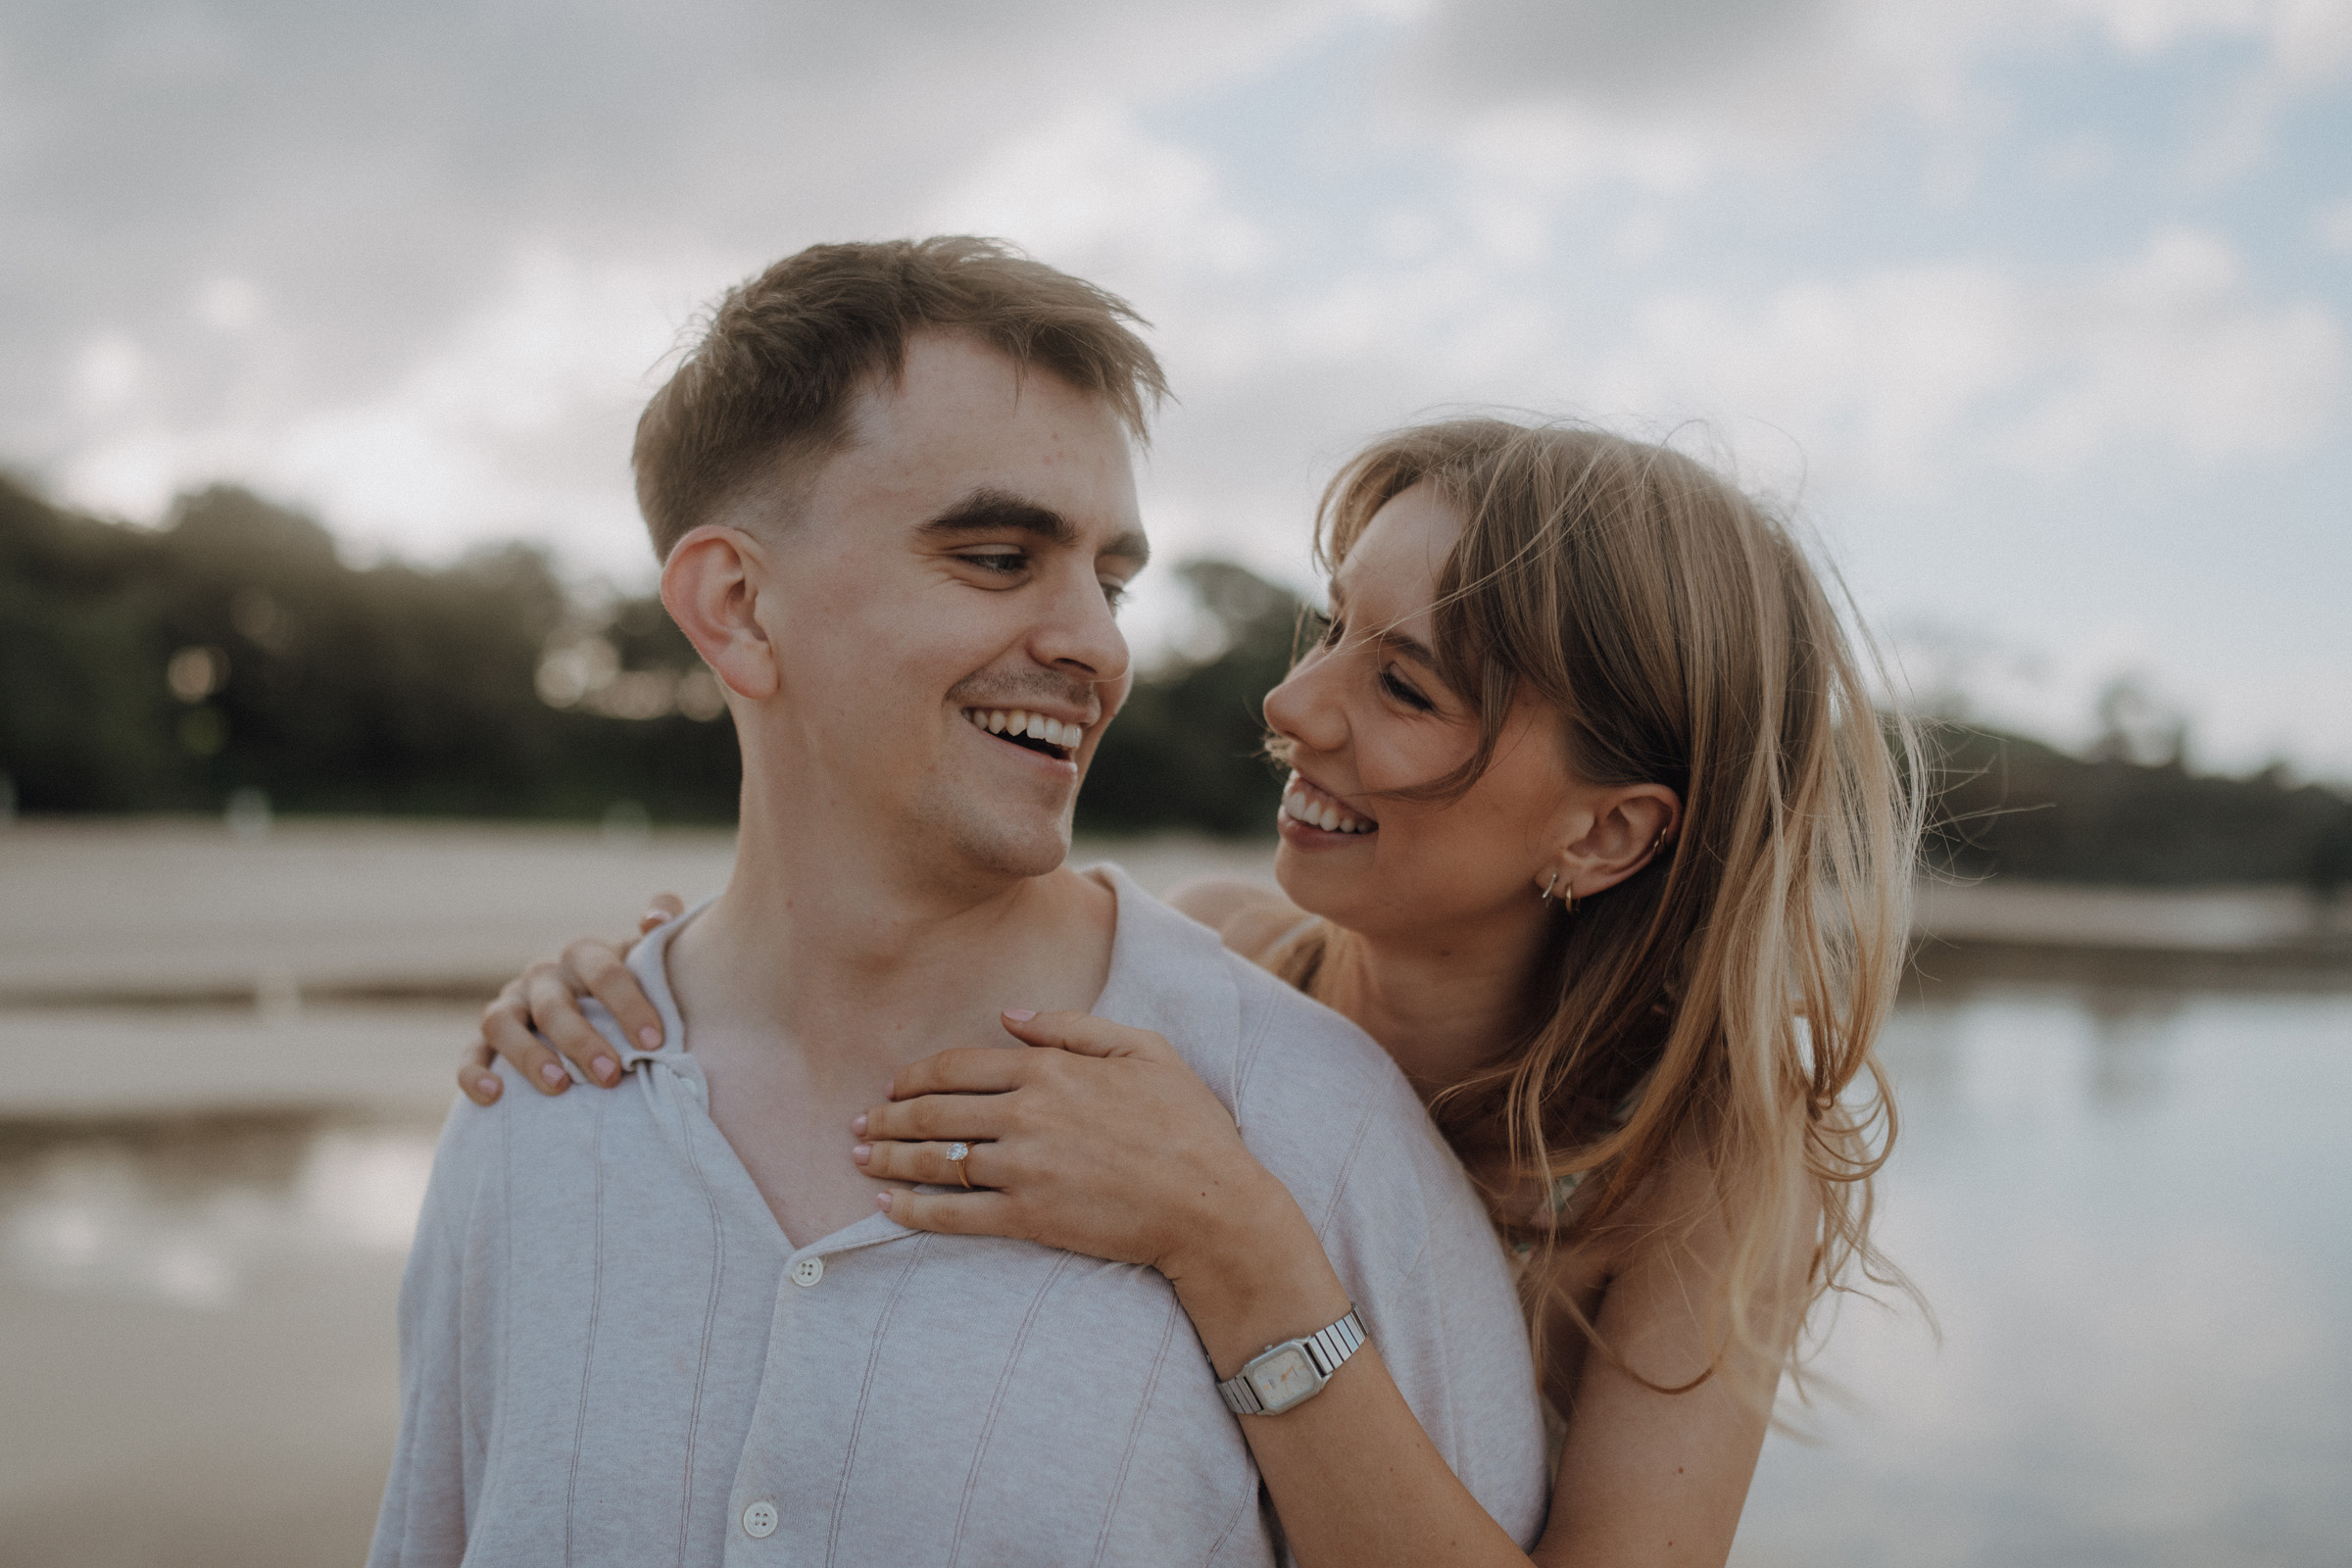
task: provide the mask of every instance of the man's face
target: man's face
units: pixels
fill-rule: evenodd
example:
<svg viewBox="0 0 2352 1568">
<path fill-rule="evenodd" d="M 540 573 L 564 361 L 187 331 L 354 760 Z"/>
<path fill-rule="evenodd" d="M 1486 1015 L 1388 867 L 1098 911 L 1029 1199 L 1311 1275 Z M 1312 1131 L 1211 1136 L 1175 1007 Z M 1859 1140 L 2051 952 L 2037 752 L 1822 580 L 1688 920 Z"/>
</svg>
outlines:
<svg viewBox="0 0 2352 1568">
<path fill-rule="evenodd" d="M 1078 783 L 1129 683 L 1129 651 L 1113 620 L 1113 604 L 1146 558 L 1125 428 L 1108 406 L 1041 371 L 1021 376 L 1006 357 L 963 337 L 930 332 L 910 341 L 902 383 L 880 382 L 859 396 L 850 446 L 825 462 L 773 551 L 775 586 L 761 597 L 760 618 L 777 650 L 783 685 L 759 729 L 778 780 L 826 792 L 808 807 L 877 835 L 922 881 L 1044 875 L 1063 860 Z M 1008 718 L 1026 714 L 1031 734 L 1015 740 Z"/>
</svg>

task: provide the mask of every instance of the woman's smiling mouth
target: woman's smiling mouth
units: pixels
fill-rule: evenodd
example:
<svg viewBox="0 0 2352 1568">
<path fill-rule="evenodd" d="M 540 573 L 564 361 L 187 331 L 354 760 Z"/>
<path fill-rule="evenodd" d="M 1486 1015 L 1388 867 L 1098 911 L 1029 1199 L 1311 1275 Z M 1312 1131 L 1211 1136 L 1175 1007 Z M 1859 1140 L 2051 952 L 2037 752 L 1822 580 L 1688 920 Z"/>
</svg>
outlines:
<svg viewBox="0 0 2352 1568">
<path fill-rule="evenodd" d="M 1281 809 L 1286 818 L 1304 827 L 1337 835 L 1367 834 L 1378 831 L 1378 822 L 1355 811 L 1294 770 L 1285 788 Z"/>
</svg>

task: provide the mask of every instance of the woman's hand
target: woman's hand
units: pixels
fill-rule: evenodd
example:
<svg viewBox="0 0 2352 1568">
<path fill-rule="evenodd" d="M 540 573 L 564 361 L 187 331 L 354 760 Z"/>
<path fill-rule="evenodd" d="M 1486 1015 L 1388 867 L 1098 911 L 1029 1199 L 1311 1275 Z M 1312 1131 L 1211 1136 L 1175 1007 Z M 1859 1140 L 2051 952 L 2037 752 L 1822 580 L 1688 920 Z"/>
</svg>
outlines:
<svg viewBox="0 0 2352 1568">
<path fill-rule="evenodd" d="M 507 985 L 483 1012 L 480 1038 L 461 1054 L 458 1076 L 461 1090 L 478 1104 L 490 1105 L 502 1092 L 502 1081 L 489 1069 L 495 1055 L 503 1055 L 545 1095 L 561 1094 L 572 1082 L 556 1055 L 559 1050 L 595 1082 L 608 1088 L 619 1080 L 619 1064 L 609 1042 L 583 1017 L 578 999 L 593 995 L 645 1050 L 658 1049 L 665 1042 L 660 1017 L 624 962 L 635 937 L 615 947 L 588 938 L 572 943 L 558 961 L 536 963 Z M 656 894 L 639 922 L 640 937 L 683 913 L 683 904 L 674 894 Z"/>
<path fill-rule="evenodd" d="M 945 1051 L 903 1068 L 893 1079 L 890 1099 L 853 1121 L 857 1158 L 869 1175 L 962 1188 L 966 1174 L 974 1192 L 878 1194 L 891 1218 L 915 1230 L 1016 1237 L 1098 1257 L 1153 1266 L 1170 1279 L 1199 1322 L 1196 1297 L 1217 1317 L 1228 1315 L 1237 1283 L 1252 1297 L 1296 1284 L 1288 1258 L 1260 1269 L 1256 1243 L 1281 1235 L 1295 1245 L 1299 1231 L 1324 1274 L 1330 1269 L 1290 1194 L 1247 1151 L 1231 1116 L 1162 1036 L 1071 1011 L 1033 1015 L 1007 1010 L 1003 1026 L 1029 1047 Z M 971 1146 L 962 1171 L 945 1156 L 954 1140 Z"/>
</svg>

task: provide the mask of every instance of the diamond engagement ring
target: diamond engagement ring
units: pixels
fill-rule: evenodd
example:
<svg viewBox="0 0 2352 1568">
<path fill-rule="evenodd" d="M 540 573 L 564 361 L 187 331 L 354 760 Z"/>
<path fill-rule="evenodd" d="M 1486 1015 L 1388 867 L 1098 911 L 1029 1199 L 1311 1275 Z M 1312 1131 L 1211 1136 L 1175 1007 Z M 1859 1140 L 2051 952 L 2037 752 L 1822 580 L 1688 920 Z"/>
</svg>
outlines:
<svg viewBox="0 0 2352 1568">
<path fill-rule="evenodd" d="M 970 1190 L 972 1186 L 964 1163 L 970 1152 L 968 1143 L 958 1141 L 951 1143 L 946 1152 L 946 1158 L 956 1167 L 959 1176 L 965 1189 Z"/>
</svg>

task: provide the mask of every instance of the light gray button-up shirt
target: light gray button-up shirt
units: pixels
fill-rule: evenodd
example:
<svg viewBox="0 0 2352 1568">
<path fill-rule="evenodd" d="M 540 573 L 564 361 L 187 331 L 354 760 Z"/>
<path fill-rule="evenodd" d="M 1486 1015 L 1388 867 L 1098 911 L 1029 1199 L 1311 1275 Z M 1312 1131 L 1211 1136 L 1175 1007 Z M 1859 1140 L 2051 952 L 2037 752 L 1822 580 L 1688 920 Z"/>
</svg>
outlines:
<svg viewBox="0 0 2352 1568">
<path fill-rule="evenodd" d="M 460 1101 L 447 1122 L 401 1295 L 403 1426 L 371 1553 L 371 1564 L 1262 1564 L 1280 1550 L 1240 1428 L 1170 1288 L 1156 1272 L 1004 1239 L 916 1234 L 877 1213 L 796 1250 L 707 1111 L 707 1089 L 666 982 L 663 953 L 680 920 L 641 943 L 630 960 L 674 1045 L 645 1054 L 600 1018 L 632 1074 L 617 1090 L 545 1098 L 514 1088 L 488 1110 Z M 1099 1016 L 1163 1034 L 1235 1114 L 1247 1146 L 1300 1200 L 1415 1414 L 1473 1494 L 1523 1545 L 1540 1534 L 1549 1478 L 1527 1337 L 1499 1245 L 1470 1185 L 1389 1057 L 1354 1026 L 1222 949 L 1215 936 L 1104 868 L 1117 900 L 1117 933 Z"/>
</svg>

